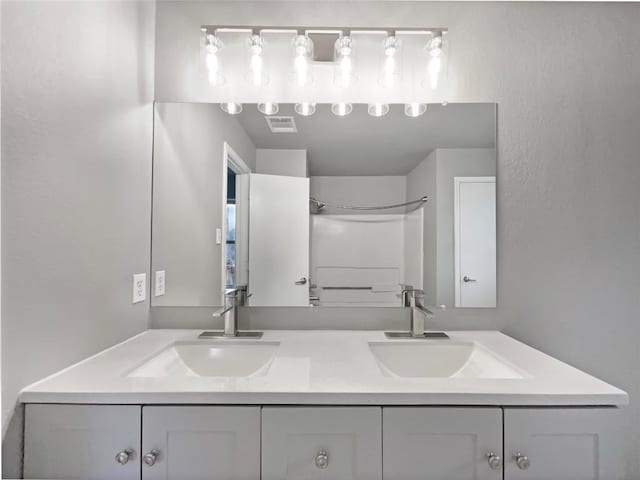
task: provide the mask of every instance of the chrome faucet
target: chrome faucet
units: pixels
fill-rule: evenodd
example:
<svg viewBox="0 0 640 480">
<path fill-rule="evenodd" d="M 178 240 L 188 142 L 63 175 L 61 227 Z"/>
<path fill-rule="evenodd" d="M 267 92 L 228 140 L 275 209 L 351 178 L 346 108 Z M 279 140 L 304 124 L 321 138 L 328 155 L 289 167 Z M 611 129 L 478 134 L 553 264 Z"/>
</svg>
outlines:
<svg viewBox="0 0 640 480">
<path fill-rule="evenodd" d="M 384 332 L 388 338 L 447 338 L 449 337 L 443 332 L 425 332 L 425 319 L 435 318 L 435 314 L 424 305 L 424 290 L 420 289 L 415 289 L 409 285 L 402 285 L 401 295 L 401 305 L 406 308 L 410 308 L 410 332 Z"/>
<path fill-rule="evenodd" d="M 247 286 L 243 285 L 235 288 L 225 290 L 224 299 L 224 306 L 212 314 L 213 317 L 224 317 L 224 329 L 222 332 L 218 331 L 206 331 L 199 335 L 199 338 L 223 337 L 234 338 L 242 337 L 245 338 L 260 338 L 264 334 L 261 332 L 242 332 L 238 330 L 238 307 L 246 305 L 246 300 L 252 295 L 247 293 Z"/>
</svg>

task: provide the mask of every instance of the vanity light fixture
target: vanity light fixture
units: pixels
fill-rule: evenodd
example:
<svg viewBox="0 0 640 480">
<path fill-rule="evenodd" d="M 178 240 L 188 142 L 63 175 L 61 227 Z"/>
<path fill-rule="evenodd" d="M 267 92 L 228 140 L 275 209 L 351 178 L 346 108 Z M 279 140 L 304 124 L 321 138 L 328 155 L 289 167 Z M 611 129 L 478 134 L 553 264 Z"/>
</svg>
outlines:
<svg viewBox="0 0 640 480">
<path fill-rule="evenodd" d="M 309 81 L 309 65 L 310 61 L 313 56 L 313 42 L 310 37 L 303 35 L 297 35 L 294 40 L 295 56 L 294 63 L 294 67 L 297 85 L 300 87 L 304 87 Z"/>
<path fill-rule="evenodd" d="M 427 105 L 423 103 L 409 103 L 404 105 L 404 112 L 406 116 L 411 117 L 416 117 L 420 116 L 425 113 L 427 109 Z"/>
<path fill-rule="evenodd" d="M 279 110 L 279 106 L 278 103 L 266 102 L 262 103 L 259 103 L 257 107 L 260 112 L 265 115 L 273 115 L 277 114 Z"/>
<path fill-rule="evenodd" d="M 338 63 L 337 68 L 337 84 L 342 88 L 347 88 L 350 86 L 352 74 L 352 40 L 350 36 L 342 36 L 335 41 L 335 59 Z"/>
<path fill-rule="evenodd" d="M 203 46 L 205 58 L 205 62 L 208 74 L 208 78 L 210 86 L 218 86 L 224 84 L 224 78 L 220 73 L 218 54 L 223 45 L 222 41 L 213 33 L 208 32 L 206 29 L 202 30 L 203 38 Z"/>
<path fill-rule="evenodd" d="M 225 112 L 232 115 L 238 114 L 242 112 L 242 103 L 229 102 L 227 103 L 222 103 L 220 104 L 220 108 Z"/>
<path fill-rule="evenodd" d="M 438 88 L 439 77 L 442 69 L 443 43 L 443 36 L 442 32 L 434 32 L 432 37 L 429 41 L 426 48 L 428 55 L 428 60 L 427 71 L 429 86 L 433 89 Z"/>
<path fill-rule="evenodd" d="M 379 103 L 368 104 L 368 114 L 375 117 L 381 117 L 385 115 L 389 112 L 389 104 Z"/>
<path fill-rule="evenodd" d="M 337 116 L 345 116 L 349 115 L 352 111 L 354 106 L 350 103 L 346 103 L 343 102 L 339 103 L 332 104 L 331 109 L 332 113 L 336 115 Z"/>
<path fill-rule="evenodd" d="M 393 88 L 394 78 L 397 72 L 397 59 L 400 43 L 396 36 L 388 36 L 384 42 L 384 62 L 382 83 L 385 88 Z"/>
<path fill-rule="evenodd" d="M 300 103 L 295 103 L 294 109 L 296 113 L 302 116 L 310 116 L 314 114 L 316 110 L 316 104 L 309 102 L 304 102 Z"/>
<path fill-rule="evenodd" d="M 261 36 L 253 33 L 250 37 L 248 42 L 251 56 L 250 64 L 252 84 L 255 86 L 260 86 L 266 83 L 263 72 L 263 60 L 262 56 L 263 48 L 263 40 Z"/>
</svg>

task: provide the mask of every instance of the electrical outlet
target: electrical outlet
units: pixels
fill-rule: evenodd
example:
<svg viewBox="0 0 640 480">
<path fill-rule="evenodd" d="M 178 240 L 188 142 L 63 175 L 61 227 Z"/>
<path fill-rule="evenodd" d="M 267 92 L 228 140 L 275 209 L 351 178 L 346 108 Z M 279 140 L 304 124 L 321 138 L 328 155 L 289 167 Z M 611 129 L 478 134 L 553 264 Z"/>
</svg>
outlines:
<svg viewBox="0 0 640 480">
<path fill-rule="evenodd" d="M 137 303 L 142 302 L 146 300 L 146 276 L 145 272 L 140 274 L 133 274 L 133 304 Z"/>
<path fill-rule="evenodd" d="M 161 296 L 165 294 L 165 270 L 155 271 L 155 296 Z"/>
</svg>

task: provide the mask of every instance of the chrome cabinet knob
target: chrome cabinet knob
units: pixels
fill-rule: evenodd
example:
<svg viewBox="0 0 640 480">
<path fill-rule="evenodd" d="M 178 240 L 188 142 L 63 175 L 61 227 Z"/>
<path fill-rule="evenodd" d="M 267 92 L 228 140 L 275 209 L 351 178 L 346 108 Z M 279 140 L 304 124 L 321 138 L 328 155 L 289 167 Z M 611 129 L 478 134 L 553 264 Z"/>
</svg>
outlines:
<svg viewBox="0 0 640 480">
<path fill-rule="evenodd" d="M 115 457 L 116 462 L 122 465 L 124 465 L 133 457 L 134 451 L 133 449 L 128 448 L 124 450 L 117 453 Z"/>
<path fill-rule="evenodd" d="M 329 466 L 328 465 L 329 462 L 327 453 L 324 451 L 320 451 L 316 457 L 315 459 L 315 463 L 316 467 L 321 469 L 325 469 Z"/>
<path fill-rule="evenodd" d="M 530 461 L 528 457 L 519 452 L 514 455 L 514 456 L 517 467 L 522 470 L 527 470 L 530 466 Z"/>
<path fill-rule="evenodd" d="M 153 466 L 156 462 L 160 452 L 158 449 L 153 449 L 148 453 L 143 456 L 142 459 L 145 464 L 149 466 Z"/>
<path fill-rule="evenodd" d="M 495 454 L 494 452 L 489 452 L 486 457 L 487 457 L 487 461 L 490 468 L 494 470 L 498 470 L 501 469 L 502 465 L 502 460 L 500 456 Z"/>
<path fill-rule="evenodd" d="M 476 279 L 474 279 L 470 277 L 465 275 L 463 278 L 463 281 L 466 283 L 472 282 L 476 282 Z"/>
</svg>

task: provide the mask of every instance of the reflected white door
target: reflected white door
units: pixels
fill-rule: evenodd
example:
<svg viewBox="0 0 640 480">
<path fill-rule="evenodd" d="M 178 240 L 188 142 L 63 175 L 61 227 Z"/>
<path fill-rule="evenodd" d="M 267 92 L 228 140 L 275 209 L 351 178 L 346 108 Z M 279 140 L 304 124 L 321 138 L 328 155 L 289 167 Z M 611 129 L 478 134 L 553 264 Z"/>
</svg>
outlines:
<svg viewBox="0 0 640 480">
<path fill-rule="evenodd" d="M 249 300 L 250 306 L 309 306 L 309 179 L 305 178 L 258 174 L 250 174 L 249 238 L 249 291 L 252 295 Z"/>
<path fill-rule="evenodd" d="M 454 177 L 455 275 L 455 293 L 456 307 L 480 307 L 491 308 L 496 307 L 496 202 L 495 177 Z"/>
</svg>

